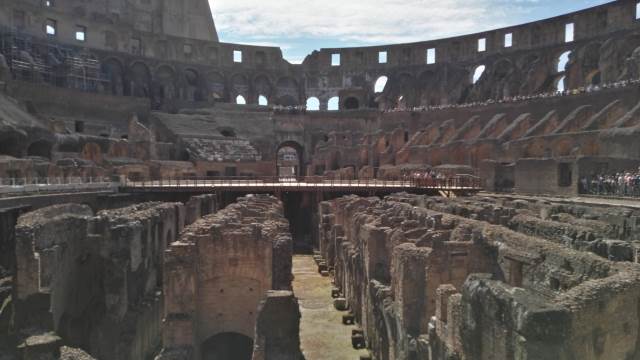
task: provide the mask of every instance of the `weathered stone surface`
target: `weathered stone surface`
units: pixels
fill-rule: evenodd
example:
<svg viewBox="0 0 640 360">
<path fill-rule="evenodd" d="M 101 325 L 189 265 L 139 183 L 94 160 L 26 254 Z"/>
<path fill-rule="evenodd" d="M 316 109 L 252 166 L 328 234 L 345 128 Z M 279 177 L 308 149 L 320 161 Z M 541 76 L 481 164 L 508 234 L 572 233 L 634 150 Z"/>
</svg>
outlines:
<svg viewBox="0 0 640 360">
<path fill-rule="evenodd" d="M 82 348 L 97 358 L 139 359 L 152 355 L 160 344 L 162 265 L 163 252 L 181 230 L 185 220 L 183 204 L 177 203 L 142 203 L 130 207 L 99 212 L 96 216 L 87 206 L 72 204 L 44 208 L 21 216 L 16 227 L 16 256 L 17 262 L 13 330 L 28 346 L 31 333 L 35 330 L 54 334 L 67 344 Z M 204 212 L 212 211 L 212 197 L 197 197 L 188 203 Z"/>
<path fill-rule="evenodd" d="M 254 347 L 252 360 L 300 360 L 305 358 L 300 350 L 299 330 L 300 316 L 301 318 L 298 302 L 291 291 L 268 291 L 265 299 L 261 301 L 258 310 L 258 314 L 254 339 Z"/>
<path fill-rule="evenodd" d="M 286 350 L 270 349 L 266 344 L 281 344 L 277 346 L 289 347 L 296 342 L 293 338 L 291 344 L 282 343 L 284 334 L 272 333 L 268 335 L 264 322 L 260 323 L 258 306 L 264 300 L 265 320 L 280 314 L 277 309 L 293 299 L 289 294 L 274 292 L 269 300 L 269 290 L 291 290 L 292 241 L 288 222 L 284 218 L 282 205 L 275 197 L 256 195 L 242 198 L 235 203 L 216 213 L 202 218 L 186 228 L 177 242 L 171 244 L 164 256 L 165 312 L 163 331 L 163 344 L 165 353 L 172 353 L 173 349 L 191 349 L 195 357 L 214 356 L 226 345 L 219 337 L 232 333 L 252 341 L 265 359 L 269 359 L 272 351 L 281 352 Z M 293 331 L 285 316 L 282 320 L 283 332 Z M 237 348 L 229 351 L 245 351 L 246 349 Z M 256 330 L 260 336 L 254 339 Z M 294 316 L 289 313 L 280 315 Z"/>
<path fill-rule="evenodd" d="M 529 211 L 530 204 L 520 201 L 493 207 L 476 199 L 457 199 L 446 202 L 429 200 L 417 195 L 399 194 L 382 200 L 345 197 L 323 203 L 320 209 L 333 211 L 335 222 L 346 230 L 335 255 L 336 282 L 344 291 L 355 320 L 361 325 L 368 345 L 376 358 L 426 358 L 428 352 L 432 359 L 544 359 L 551 358 L 570 359 L 572 355 L 592 360 L 605 353 L 613 359 L 622 359 L 635 352 L 640 325 L 635 316 L 622 309 L 633 304 L 640 291 L 640 269 L 634 264 L 610 261 L 588 253 L 575 250 L 570 246 L 512 231 L 505 227 L 511 223 L 495 220 L 507 213 L 512 222 L 516 211 Z M 623 258 L 630 256 L 624 242 L 609 242 L 609 254 Z M 481 221 L 429 210 L 441 207 L 451 213 L 477 214 Z M 603 335 L 609 332 L 618 333 L 623 322 L 630 337 L 620 334 L 617 342 Z M 576 220 L 574 226 L 594 226 L 594 232 L 605 223 Z M 324 233 L 319 239 L 336 242 L 337 238 Z M 438 241 L 434 241 L 435 224 L 440 228 Z M 385 250 L 390 262 L 379 262 Z M 423 237 L 414 233 L 423 227 Z M 380 281 L 388 281 L 387 287 Z"/>
</svg>

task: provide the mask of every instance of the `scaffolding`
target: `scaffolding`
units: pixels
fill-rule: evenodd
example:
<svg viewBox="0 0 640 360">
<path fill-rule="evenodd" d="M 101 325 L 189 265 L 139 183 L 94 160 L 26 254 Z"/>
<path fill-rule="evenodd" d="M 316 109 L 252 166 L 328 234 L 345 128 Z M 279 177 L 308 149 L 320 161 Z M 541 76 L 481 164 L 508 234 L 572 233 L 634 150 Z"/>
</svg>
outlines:
<svg viewBox="0 0 640 360">
<path fill-rule="evenodd" d="M 38 39 L 10 28 L 2 27 L 0 31 L 0 51 L 4 56 L 14 79 L 32 82 L 44 82 L 55 86 L 69 88 L 89 92 L 103 92 L 110 87 L 110 79 L 102 72 L 101 63 L 95 55 L 89 53 L 83 48 L 64 46 L 53 41 L 47 41 L 43 39 Z"/>
</svg>

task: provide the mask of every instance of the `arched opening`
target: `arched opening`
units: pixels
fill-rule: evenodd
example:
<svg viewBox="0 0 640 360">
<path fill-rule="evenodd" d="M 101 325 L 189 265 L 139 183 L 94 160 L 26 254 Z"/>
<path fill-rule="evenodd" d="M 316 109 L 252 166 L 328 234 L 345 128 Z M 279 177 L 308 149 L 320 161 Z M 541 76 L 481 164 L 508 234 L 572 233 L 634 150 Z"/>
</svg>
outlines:
<svg viewBox="0 0 640 360">
<path fill-rule="evenodd" d="M 296 106 L 298 105 L 298 101 L 293 96 L 289 95 L 283 95 L 278 98 L 276 103 L 277 105 L 286 106 Z"/>
<path fill-rule="evenodd" d="M 406 97 L 404 95 L 400 95 L 397 99 L 396 106 L 397 109 L 406 109 L 407 107 Z"/>
<path fill-rule="evenodd" d="M 225 82 L 224 78 L 221 74 L 214 72 L 208 74 L 206 79 L 208 91 L 212 101 L 218 101 L 223 100 L 225 92 Z"/>
<path fill-rule="evenodd" d="M 289 146 L 279 149 L 277 156 L 278 175 L 280 179 L 287 178 L 294 178 L 298 173 L 300 167 L 297 150 Z"/>
<path fill-rule="evenodd" d="M 570 59 L 571 51 L 566 51 L 560 55 L 558 59 L 557 72 L 561 73 L 565 72 Z"/>
<path fill-rule="evenodd" d="M 290 178 L 303 175 L 303 147 L 299 143 L 292 141 L 288 141 L 283 143 L 278 147 L 276 155 L 276 161 L 277 173 L 279 178 Z"/>
<path fill-rule="evenodd" d="M 127 75 L 127 81 L 125 89 L 125 95 L 130 95 L 136 97 L 149 97 L 150 93 L 151 74 L 148 66 L 141 62 L 135 62 L 129 69 Z"/>
<path fill-rule="evenodd" d="M 243 95 L 238 95 L 236 98 L 236 104 L 241 105 L 246 105 L 246 100 Z"/>
<path fill-rule="evenodd" d="M 102 72 L 105 76 L 109 83 L 106 90 L 107 94 L 121 96 L 124 94 L 124 80 L 123 82 L 124 68 L 120 61 L 112 58 L 107 60 L 102 63 Z"/>
<path fill-rule="evenodd" d="M 344 108 L 348 110 L 351 110 L 358 109 L 360 106 L 358 99 L 354 97 L 350 97 L 346 99 L 344 103 Z"/>
<path fill-rule="evenodd" d="M 218 130 L 222 136 L 230 138 L 234 138 L 237 137 L 235 130 L 232 128 L 222 128 Z"/>
<path fill-rule="evenodd" d="M 597 70 L 587 75 L 586 80 L 586 85 L 599 85 L 601 82 L 601 75 L 600 71 Z"/>
<path fill-rule="evenodd" d="M 22 144 L 23 138 L 18 133 L 9 132 L 4 136 L 0 135 L 0 155 L 6 155 L 11 156 L 17 158 L 21 157 L 24 148 Z"/>
<path fill-rule="evenodd" d="M 288 77 L 283 77 L 278 80 L 276 84 L 277 91 L 278 97 L 278 101 L 277 105 L 292 106 L 299 105 L 299 97 L 298 85 L 296 81 L 292 78 Z M 287 103 L 283 103 L 282 99 L 292 99 L 292 101 L 288 101 Z"/>
<path fill-rule="evenodd" d="M 374 87 L 374 92 L 376 93 L 380 93 L 384 92 L 386 86 L 388 81 L 388 77 L 386 76 L 382 76 L 377 79 L 377 80 Z"/>
<path fill-rule="evenodd" d="M 261 106 L 268 106 L 268 100 L 265 95 L 260 95 L 258 99 L 258 104 Z"/>
<path fill-rule="evenodd" d="M 29 145 L 27 149 L 27 156 L 32 156 L 45 158 L 49 159 L 51 156 L 52 143 L 45 140 L 39 140 Z"/>
<path fill-rule="evenodd" d="M 316 97 L 312 97 L 308 99 L 306 105 L 306 110 L 311 111 L 319 111 L 320 109 L 320 102 L 318 98 Z"/>
<path fill-rule="evenodd" d="M 205 101 L 204 96 L 201 87 L 200 80 L 200 76 L 196 70 L 190 69 L 184 70 L 184 77 L 186 85 L 185 96 L 187 100 L 200 101 Z"/>
<path fill-rule="evenodd" d="M 253 341 L 250 337 L 236 333 L 220 333 L 210 338 L 201 345 L 201 360 L 251 360 L 253 351 Z"/>
<path fill-rule="evenodd" d="M 266 97 L 264 98 L 270 98 L 274 95 L 273 91 L 273 87 L 269 78 L 265 75 L 258 75 L 253 81 L 253 87 L 255 92 L 261 95 Z"/>
<path fill-rule="evenodd" d="M 566 89 L 566 77 L 564 76 L 560 76 L 556 81 L 555 88 L 557 92 L 564 92 Z"/>
<path fill-rule="evenodd" d="M 474 71 L 472 80 L 472 84 L 476 84 L 482 77 L 486 69 L 486 67 L 485 65 L 481 65 L 477 67 L 476 67 Z"/>
<path fill-rule="evenodd" d="M 335 111 L 339 110 L 339 97 L 336 96 L 329 99 L 327 109 L 330 111 Z"/>
<path fill-rule="evenodd" d="M 155 73 L 155 85 L 154 83 L 156 89 L 155 93 L 160 101 L 167 99 L 168 100 L 175 99 L 176 91 L 176 77 L 174 69 L 166 65 L 163 65 L 158 68 Z"/>
</svg>

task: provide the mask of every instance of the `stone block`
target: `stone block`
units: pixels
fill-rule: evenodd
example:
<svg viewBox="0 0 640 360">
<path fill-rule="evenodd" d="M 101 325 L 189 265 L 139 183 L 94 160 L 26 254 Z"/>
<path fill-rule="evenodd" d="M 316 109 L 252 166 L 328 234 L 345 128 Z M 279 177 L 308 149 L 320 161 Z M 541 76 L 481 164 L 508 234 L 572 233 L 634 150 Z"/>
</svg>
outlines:
<svg viewBox="0 0 640 360">
<path fill-rule="evenodd" d="M 344 298 L 338 298 L 334 299 L 334 308 L 339 311 L 345 311 L 348 309 L 347 300 Z"/>
<path fill-rule="evenodd" d="M 342 316 L 342 323 L 345 325 L 354 325 L 355 323 L 355 318 L 353 314 L 346 314 Z"/>
</svg>

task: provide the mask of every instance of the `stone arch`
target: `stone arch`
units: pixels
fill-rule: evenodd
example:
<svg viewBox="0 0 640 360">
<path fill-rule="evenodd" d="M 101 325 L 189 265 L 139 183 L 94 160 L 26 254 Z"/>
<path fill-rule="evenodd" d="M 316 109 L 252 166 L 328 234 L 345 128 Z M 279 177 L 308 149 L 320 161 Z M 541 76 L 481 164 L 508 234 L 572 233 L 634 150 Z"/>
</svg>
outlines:
<svg viewBox="0 0 640 360">
<path fill-rule="evenodd" d="M 176 72 L 174 68 L 168 65 L 161 65 L 156 68 L 154 75 L 154 95 L 160 100 L 171 100 L 176 98 Z"/>
<path fill-rule="evenodd" d="M 339 110 L 339 106 L 340 100 L 338 96 L 334 96 L 329 99 L 327 105 L 327 110 L 331 111 L 335 111 Z"/>
<path fill-rule="evenodd" d="M 495 62 L 492 66 L 492 71 L 491 82 L 493 85 L 493 98 L 500 99 L 512 96 L 518 93 L 517 84 L 520 82 L 513 83 L 513 76 L 516 70 L 516 66 L 510 59 L 502 58 Z"/>
<path fill-rule="evenodd" d="M 319 111 L 320 109 L 320 100 L 316 97 L 311 97 L 307 99 L 306 106 L 306 110 L 309 111 Z"/>
<path fill-rule="evenodd" d="M 27 140 L 25 134 L 13 131 L 6 132 L 0 133 L 0 155 L 6 155 L 18 158 L 22 156 L 25 142 Z"/>
<path fill-rule="evenodd" d="M 230 81 L 231 85 L 232 95 L 234 99 L 239 95 L 241 95 L 246 99 L 248 98 L 249 86 L 249 82 L 247 78 L 244 74 L 237 73 L 232 76 Z"/>
<path fill-rule="evenodd" d="M 299 97 L 298 83 L 293 78 L 289 77 L 282 77 L 277 81 L 276 86 L 277 96 L 276 105 L 299 105 Z"/>
<path fill-rule="evenodd" d="M 299 142 L 292 140 L 288 140 L 279 144 L 276 150 L 276 173 L 280 174 L 280 160 L 278 155 L 282 149 L 291 148 L 296 151 L 297 157 L 297 165 L 295 171 L 295 176 L 304 176 L 305 172 L 304 153 L 304 148 Z"/>
<path fill-rule="evenodd" d="M 374 93 L 382 93 L 384 92 L 388 82 L 388 77 L 384 75 L 380 76 L 380 78 L 379 76 L 374 84 Z"/>
<path fill-rule="evenodd" d="M 251 360 L 253 349 L 253 342 L 252 338 L 242 334 L 229 332 L 220 333 L 211 337 L 202 343 L 200 351 L 202 359 L 222 359 L 245 360 Z"/>
<path fill-rule="evenodd" d="M 105 77 L 109 80 L 109 84 L 106 90 L 106 93 L 112 95 L 120 96 L 124 95 L 124 66 L 122 61 L 114 57 L 111 57 L 104 60 L 101 64 L 101 70 Z"/>
<path fill-rule="evenodd" d="M 256 76 L 253 80 L 253 88 L 255 92 L 258 96 L 261 95 L 265 96 L 267 99 L 271 99 L 273 95 L 273 86 L 271 81 L 267 75 L 261 74 Z"/>
<path fill-rule="evenodd" d="M 557 157 L 561 157 L 568 156 L 572 155 L 572 153 L 575 147 L 575 142 L 573 138 L 568 137 L 564 137 L 552 143 L 553 151 L 553 155 Z"/>
<path fill-rule="evenodd" d="M 151 74 L 149 66 L 145 63 L 141 61 L 136 61 L 129 65 L 126 77 L 127 81 L 125 85 L 125 95 L 130 95 L 136 97 L 150 97 Z"/>
<path fill-rule="evenodd" d="M 555 77 L 553 81 L 554 86 L 553 87 L 554 91 L 559 92 L 563 92 L 567 90 L 568 90 L 567 83 L 567 78 L 564 74 L 560 74 Z"/>
<path fill-rule="evenodd" d="M 27 156 L 33 156 L 45 158 L 50 159 L 51 157 L 51 151 L 53 146 L 52 142 L 47 140 L 41 139 L 30 144 L 27 149 Z"/>
<path fill-rule="evenodd" d="M 485 76 L 486 72 L 486 65 L 481 64 L 475 67 L 473 72 L 471 74 L 471 84 L 475 85 L 476 84 Z"/>
<path fill-rule="evenodd" d="M 360 102 L 356 97 L 350 96 L 352 97 L 348 97 L 344 100 L 342 108 L 346 110 L 352 110 L 359 109 L 360 107 Z"/>
<path fill-rule="evenodd" d="M 597 85 L 600 83 L 600 53 L 602 46 L 602 44 L 598 42 L 590 42 L 578 50 L 576 54 L 567 65 L 567 74 L 571 89 L 582 86 Z"/>
<path fill-rule="evenodd" d="M 415 79 L 412 74 L 406 73 L 401 73 L 396 76 L 393 82 L 393 86 L 392 97 L 396 102 L 398 107 L 407 107 L 411 106 L 415 103 L 416 93 Z"/>
<path fill-rule="evenodd" d="M 225 89 L 226 91 L 225 82 L 225 78 L 221 73 L 217 72 L 209 72 L 206 77 L 206 85 L 209 95 L 212 100 L 223 100 L 225 97 Z"/>
<path fill-rule="evenodd" d="M 437 73 L 432 70 L 428 70 L 421 73 L 418 78 L 418 83 L 419 101 L 420 105 L 428 106 L 435 105 L 440 105 L 444 100 L 445 102 L 449 94 L 443 93 L 442 85 Z"/>
<path fill-rule="evenodd" d="M 186 100 L 199 101 L 203 101 L 206 99 L 202 90 L 200 75 L 196 69 L 188 68 L 183 71 L 184 85 L 184 96 Z"/>
<path fill-rule="evenodd" d="M 554 62 L 556 70 L 556 73 L 564 73 L 566 70 L 568 65 L 571 60 L 571 55 L 574 53 L 570 50 L 565 50 L 557 56 Z"/>
</svg>

